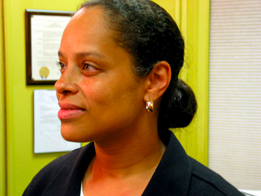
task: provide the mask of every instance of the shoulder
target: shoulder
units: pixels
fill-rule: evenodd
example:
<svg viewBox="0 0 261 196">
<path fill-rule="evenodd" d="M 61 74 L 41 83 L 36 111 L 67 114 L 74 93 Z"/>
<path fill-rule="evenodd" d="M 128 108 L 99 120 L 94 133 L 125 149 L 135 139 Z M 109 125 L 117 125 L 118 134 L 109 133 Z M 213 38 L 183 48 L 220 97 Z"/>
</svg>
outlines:
<svg viewBox="0 0 261 196">
<path fill-rule="evenodd" d="M 190 185 L 189 191 L 189 195 L 203 195 L 222 196 L 240 196 L 244 195 L 241 193 L 233 186 L 218 174 L 213 171 L 195 160 L 191 157 L 191 163 L 192 167 Z"/>
<path fill-rule="evenodd" d="M 39 171 L 35 177 L 34 175 L 34 177 L 29 185 L 26 189 L 23 195 L 32 195 L 32 193 L 39 194 L 43 193 L 44 191 L 57 176 L 62 172 L 68 170 L 67 168 L 72 164 L 79 153 L 81 149 L 78 149 L 73 151 L 58 158 L 51 162 Z"/>
<path fill-rule="evenodd" d="M 26 189 L 23 195 L 25 196 L 27 195 L 31 195 L 36 194 L 40 195 L 55 184 L 59 184 L 64 183 L 67 178 L 71 175 L 72 171 L 80 170 L 79 169 L 78 164 L 81 162 L 88 149 L 89 144 L 87 147 L 77 149 L 62 156 L 58 158 L 51 162 L 39 171 L 34 177 L 29 185 Z"/>
<path fill-rule="evenodd" d="M 82 148 L 79 148 L 60 157 L 54 160 L 47 165 L 42 169 L 40 171 L 34 178 L 34 180 L 40 178 L 40 179 L 44 177 L 47 178 L 51 178 L 63 171 L 69 168 L 71 168 L 75 161 L 79 153 L 81 152 Z"/>
</svg>

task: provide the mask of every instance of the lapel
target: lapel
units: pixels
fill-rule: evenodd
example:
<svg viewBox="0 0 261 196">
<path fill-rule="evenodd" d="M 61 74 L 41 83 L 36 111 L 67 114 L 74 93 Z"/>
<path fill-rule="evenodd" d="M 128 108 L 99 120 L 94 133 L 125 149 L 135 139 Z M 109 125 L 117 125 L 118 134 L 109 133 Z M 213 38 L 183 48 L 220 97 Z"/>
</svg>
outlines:
<svg viewBox="0 0 261 196">
<path fill-rule="evenodd" d="M 88 166 L 95 155 L 94 143 L 92 142 L 85 147 L 83 149 L 77 158 L 75 162 L 75 164 L 68 178 L 68 186 L 66 187 L 70 187 L 64 192 L 65 194 L 62 195 L 75 196 L 79 196 L 80 194 L 81 183 L 86 171 Z"/>
<path fill-rule="evenodd" d="M 81 183 L 86 171 L 88 166 L 95 154 L 94 145 L 95 144 L 91 143 L 86 146 L 80 149 L 76 157 L 72 156 L 71 155 L 70 159 L 67 164 L 63 165 L 61 163 L 61 168 L 59 168 L 59 173 L 57 177 L 54 181 L 49 184 L 51 184 L 47 191 L 42 195 L 49 196 L 55 196 L 59 195 L 66 196 L 78 196 L 80 195 L 80 191 Z"/>
<path fill-rule="evenodd" d="M 190 159 L 177 139 L 171 131 L 170 134 L 169 140 L 166 150 L 155 172 L 146 188 L 141 196 L 165 195 L 163 196 L 171 195 L 175 195 L 184 196 L 188 194 L 189 185 L 191 176 L 191 170 L 192 168 Z"/>
<path fill-rule="evenodd" d="M 180 143 L 179 142 L 172 132 L 170 132 L 166 150 L 156 170 L 147 186 L 142 195 L 142 196 L 175 195 L 183 196 L 187 195 L 188 191 L 191 174 L 191 162 Z M 84 176 L 88 166 L 90 162 L 95 155 L 94 143 L 91 143 L 84 147 L 81 148 L 76 158 L 72 157 L 72 161 L 69 162 L 69 164 L 62 166 L 56 179 L 45 193 L 50 196 L 50 192 L 55 194 L 51 195 L 75 196 L 79 196 L 80 192 L 81 182 Z"/>
</svg>

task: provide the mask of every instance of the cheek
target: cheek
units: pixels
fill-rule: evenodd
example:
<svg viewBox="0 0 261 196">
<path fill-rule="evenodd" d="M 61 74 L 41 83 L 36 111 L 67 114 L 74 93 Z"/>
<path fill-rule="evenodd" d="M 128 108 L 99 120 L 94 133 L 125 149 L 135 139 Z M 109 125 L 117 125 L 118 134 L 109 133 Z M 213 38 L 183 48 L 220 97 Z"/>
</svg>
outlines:
<svg viewBox="0 0 261 196">
<path fill-rule="evenodd" d="M 115 90 L 113 86 L 109 80 L 107 80 L 100 78 L 96 78 L 98 79 L 90 79 L 87 81 L 82 82 L 80 85 L 84 95 L 83 99 L 88 111 L 93 115 L 97 115 L 95 114 L 97 113 L 102 115 L 107 110 L 106 107 L 108 107 L 112 102 L 115 98 L 114 99 L 115 93 L 114 95 Z"/>
<path fill-rule="evenodd" d="M 122 72 L 117 74 L 105 75 L 95 78 L 90 79 L 87 81 L 81 83 L 82 89 L 84 92 L 85 99 L 87 103 L 91 110 L 95 110 L 96 112 L 107 113 L 110 111 L 109 113 L 119 111 L 123 107 L 129 106 L 132 107 L 131 105 L 138 101 L 142 101 L 143 99 L 141 92 L 142 92 L 138 82 L 136 78 L 129 74 L 125 74 L 125 76 Z"/>
<path fill-rule="evenodd" d="M 139 87 L 134 80 L 127 78 L 119 80 L 116 82 L 111 83 L 111 85 L 105 85 L 104 92 L 106 99 L 107 104 L 110 104 L 114 109 L 114 110 L 119 112 L 122 110 L 126 112 L 132 109 L 137 107 L 136 103 L 141 101 L 139 100 L 142 100 L 142 95 Z"/>
</svg>

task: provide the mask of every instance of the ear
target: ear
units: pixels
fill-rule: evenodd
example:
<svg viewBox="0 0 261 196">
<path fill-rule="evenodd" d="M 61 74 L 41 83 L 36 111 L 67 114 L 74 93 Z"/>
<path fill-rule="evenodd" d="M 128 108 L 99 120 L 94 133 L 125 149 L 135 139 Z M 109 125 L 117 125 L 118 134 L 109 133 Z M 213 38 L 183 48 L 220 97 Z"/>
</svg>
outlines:
<svg viewBox="0 0 261 196">
<path fill-rule="evenodd" d="M 159 99 L 161 97 L 168 87 L 171 79 L 171 68 L 169 64 L 165 61 L 159 61 L 154 67 L 149 75 L 147 76 L 146 81 L 146 92 L 144 98 L 145 103 L 148 99 L 155 101 Z"/>
</svg>

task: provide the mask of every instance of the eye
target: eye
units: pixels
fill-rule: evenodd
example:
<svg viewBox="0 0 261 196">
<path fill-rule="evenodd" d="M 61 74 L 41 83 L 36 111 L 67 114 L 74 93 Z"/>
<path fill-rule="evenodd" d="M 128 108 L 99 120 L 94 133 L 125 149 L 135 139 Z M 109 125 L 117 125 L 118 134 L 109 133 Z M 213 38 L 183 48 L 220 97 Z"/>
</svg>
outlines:
<svg viewBox="0 0 261 196">
<path fill-rule="evenodd" d="M 95 64 L 93 63 L 87 62 L 83 62 L 82 66 L 82 70 L 85 74 L 90 75 L 94 75 L 98 73 L 99 71 L 99 70 Z"/>
<path fill-rule="evenodd" d="M 84 70 L 89 69 L 90 65 L 88 63 L 84 63 L 83 66 L 83 68 Z"/>
<path fill-rule="evenodd" d="M 66 67 L 66 65 L 62 62 L 58 61 L 60 62 L 57 62 L 58 67 L 59 66 L 61 74 L 63 71 Z"/>
<path fill-rule="evenodd" d="M 83 66 L 82 70 L 83 69 L 84 70 L 95 70 L 95 68 L 93 66 L 88 63 L 84 63 Z"/>
</svg>

